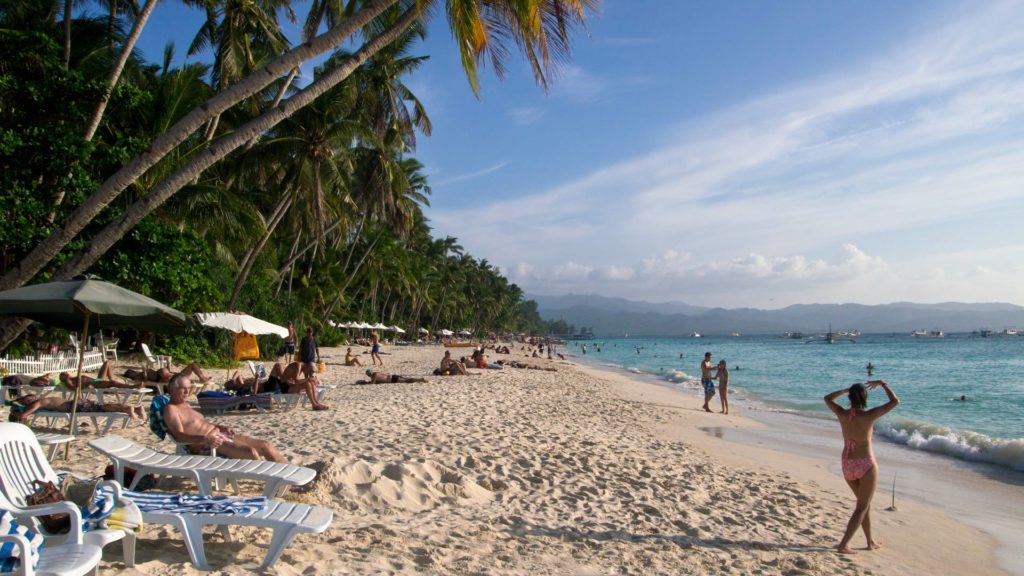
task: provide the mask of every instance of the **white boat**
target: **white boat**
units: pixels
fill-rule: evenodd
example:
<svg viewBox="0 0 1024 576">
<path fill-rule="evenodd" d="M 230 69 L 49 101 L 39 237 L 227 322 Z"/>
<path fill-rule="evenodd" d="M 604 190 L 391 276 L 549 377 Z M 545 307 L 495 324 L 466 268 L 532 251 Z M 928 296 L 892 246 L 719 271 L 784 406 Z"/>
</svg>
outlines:
<svg viewBox="0 0 1024 576">
<path fill-rule="evenodd" d="M 702 335 L 698 332 L 694 331 L 692 332 L 691 332 L 690 336 L 694 338 L 700 338 Z"/>
<path fill-rule="evenodd" d="M 928 332 L 928 337 L 931 338 L 944 338 L 944 333 L 940 330 L 933 330 Z"/>
<path fill-rule="evenodd" d="M 1014 328 L 1007 328 L 1009 329 L 1004 329 L 1003 334 L 1007 336 L 1015 336 L 1020 335 L 1020 331 Z"/>
<path fill-rule="evenodd" d="M 912 336 L 917 337 L 927 337 L 929 336 L 929 332 L 925 330 L 916 330 L 911 333 Z"/>
<path fill-rule="evenodd" d="M 740 335 L 740 333 L 738 332 L 731 332 L 731 336 L 734 337 L 739 337 Z"/>
</svg>

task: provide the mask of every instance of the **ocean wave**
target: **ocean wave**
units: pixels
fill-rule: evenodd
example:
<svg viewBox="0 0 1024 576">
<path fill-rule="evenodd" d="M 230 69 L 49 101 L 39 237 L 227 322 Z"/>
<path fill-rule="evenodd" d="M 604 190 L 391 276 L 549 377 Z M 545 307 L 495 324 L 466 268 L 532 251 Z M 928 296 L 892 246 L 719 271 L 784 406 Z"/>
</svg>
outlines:
<svg viewBox="0 0 1024 576">
<path fill-rule="evenodd" d="M 970 461 L 992 463 L 1006 466 L 1019 471 L 1024 471 L 1024 439 L 1000 439 L 969 431 L 959 431 L 934 424 L 910 420 L 898 420 L 893 422 L 879 423 L 876 429 L 879 434 L 896 442 L 915 449 L 944 454 Z"/>
<path fill-rule="evenodd" d="M 696 380 L 694 377 L 681 370 L 673 370 L 664 377 L 664 379 L 670 382 L 677 383 L 690 382 L 688 381 Z"/>
<path fill-rule="evenodd" d="M 634 367 L 627 367 L 625 370 L 628 372 L 636 374 L 643 374 L 646 373 L 642 370 L 638 368 Z"/>
</svg>

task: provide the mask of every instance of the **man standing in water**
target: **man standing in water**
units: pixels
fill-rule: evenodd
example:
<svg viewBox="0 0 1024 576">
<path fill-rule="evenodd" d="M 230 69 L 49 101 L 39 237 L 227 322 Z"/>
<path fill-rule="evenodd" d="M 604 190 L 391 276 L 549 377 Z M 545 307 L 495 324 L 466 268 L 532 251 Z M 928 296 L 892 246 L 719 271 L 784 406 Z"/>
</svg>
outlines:
<svg viewBox="0 0 1024 576">
<path fill-rule="evenodd" d="M 713 368 L 712 361 L 712 354 L 709 352 L 705 352 L 704 359 L 701 365 L 701 383 L 704 389 L 704 403 L 703 407 L 705 411 L 712 412 L 709 407 L 709 402 L 715 393 L 714 376 L 712 373 Z"/>
</svg>

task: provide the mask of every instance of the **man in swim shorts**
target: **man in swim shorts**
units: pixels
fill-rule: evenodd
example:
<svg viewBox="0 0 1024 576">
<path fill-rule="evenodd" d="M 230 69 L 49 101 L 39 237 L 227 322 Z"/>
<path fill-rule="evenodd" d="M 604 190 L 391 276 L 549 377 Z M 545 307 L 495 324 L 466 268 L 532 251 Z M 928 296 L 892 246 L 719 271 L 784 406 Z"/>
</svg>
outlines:
<svg viewBox="0 0 1024 576">
<path fill-rule="evenodd" d="M 712 412 L 709 407 L 709 402 L 715 394 L 715 388 L 712 371 L 714 368 L 712 362 L 712 353 L 706 352 L 700 367 L 701 369 L 701 383 L 704 389 L 704 402 L 703 407 L 705 411 Z"/>
<path fill-rule="evenodd" d="M 188 443 L 189 450 L 196 454 L 207 452 L 212 448 L 217 449 L 219 455 L 234 458 L 265 460 L 283 463 L 288 462 L 269 442 L 238 434 L 230 428 L 209 422 L 205 417 L 190 406 L 187 401 L 192 384 L 188 376 L 182 374 L 174 375 L 168 385 L 170 402 L 163 410 L 165 423 L 169 432 L 177 441 Z"/>
<path fill-rule="evenodd" d="M 58 412 L 71 413 L 74 407 L 74 401 L 52 396 L 44 398 L 33 394 L 28 394 L 19 398 L 12 403 L 12 409 L 10 417 L 11 421 L 23 421 L 29 416 L 38 410 Z M 139 419 L 143 420 L 147 419 L 144 409 L 140 406 L 130 406 L 125 404 L 111 403 L 100 403 L 93 400 L 80 399 L 75 410 L 77 413 L 104 412 L 121 412 L 129 415 L 132 421 Z"/>
<path fill-rule="evenodd" d="M 426 378 L 417 378 L 407 377 L 399 375 L 373 371 L 371 368 L 366 368 L 366 374 L 370 380 L 366 381 L 360 381 L 366 383 L 404 383 L 427 382 Z"/>
</svg>

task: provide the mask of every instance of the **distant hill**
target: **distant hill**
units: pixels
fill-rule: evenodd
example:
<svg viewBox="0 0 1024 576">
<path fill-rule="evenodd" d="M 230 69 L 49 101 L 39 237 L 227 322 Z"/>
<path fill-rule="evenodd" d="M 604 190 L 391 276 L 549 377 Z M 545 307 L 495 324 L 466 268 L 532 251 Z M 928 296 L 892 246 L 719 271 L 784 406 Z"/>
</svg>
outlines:
<svg viewBox="0 0 1024 576">
<path fill-rule="evenodd" d="M 967 332 L 983 328 L 999 331 L 1009 327 L 1024 327 L 1024 307 L 1002 303 L 957 303 L 921 304 L 905 302 L 881 305 L 839 304 L 818 304 L 794 305 L 779 310 L 706 308 L 678 302 L 652 303 L 589 295 L 570 295 L 561 296 L 529 296 L 538 303 L 539 314 L 546 320 L 563 320 L 578 327 L 590 326 L 597 335 L 621 335 L 679 336 L 695 331 L 705 334 L 727 334 L 733 331 L 750 334 L 764 334 L 798 331 L 809 333 L 824 332 L 831 325 L 834 331 L 855 329 L 865 333 L 908 332 L 918 329 L 930 330 L 937 329 L 947 332 Z"/>
</svg>

